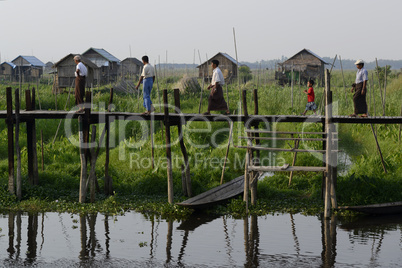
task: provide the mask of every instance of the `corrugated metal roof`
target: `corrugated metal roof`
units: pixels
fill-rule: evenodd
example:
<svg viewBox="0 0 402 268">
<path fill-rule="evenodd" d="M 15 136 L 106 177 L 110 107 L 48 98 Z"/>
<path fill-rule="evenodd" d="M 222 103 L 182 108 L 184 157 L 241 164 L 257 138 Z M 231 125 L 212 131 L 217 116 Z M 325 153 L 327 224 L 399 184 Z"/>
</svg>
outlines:
<svg viewBox="0 0 402 268">
<path fill-rule="evenodd" d="M 122 63 L 127 61 L 128 62 L 134 63 L 135 64 L 139 66 L 143 66 L 143 65 L 142 61 L 141 61 L 136 58 L 127 58 L 123 60 Z"/>
<path fill-rule="evenodd" d="M 93 50 L 102 56 L 107 60 L 112 62 L 116 62 L 119 63 L 120 61 L 120 60 L 105 50 L 103 49 L 93 48 L 91 48 L 89 49 L 82 54 L 84 54 L 88 52 L 88 51 L 92 49 Z M 99 66 L 98 63 L 97 65 Z"/>
<path fill-rule="evenodd" d="M 305 50 L 306 51 L 317 58 L 325 64 L 330 64 L 325 61 L 319 56 L 310 50 L 305 48 L 303 49 L 295 54 L 286 61 L 288 61 L 292 59 L 294 57 L 300 53 Z"/>
<path fill-rule="evenodd" d="M 39 67 L 43 67 L 46 65 L 34 56 L 21 56 L 21 55 L 12 61 L 12 62 L 19 66 L 18 62 L 14 62 L 20 57 L 26 60 L 29 64 L 29 66 Z"/>
<path fill-rule="evenodd" d="M 70 54 L 67 55 L 53 65 L 52 68 L 57 68 L 61 62 L 62 63 L 65 60 L 70 57 L 72 62 L 73 60 L 73 59 L 75 55 L 79 55 L 81 57 L 81 61 L 86 65 L 90 67 L 95 69 L 99 67 L 96 65 L 90 60 L 84 56 L 82 55 L 70 53 Z"/>
<path fill-rule="evenodd" d="M 219 52 L 218 53 L 209 59 L 208 62 L 213 58 L 220 54 L 222 55 L 231 61 L 235 64 L 237 64 L 236 60 L 227 54 L 228 53 Z M 204 62 L 200 65 L 197 66 L 197 68 L 198 68 L 204 64 L 206 63 L 206 61 Z M 239 66 L 241 65 L 240 63 Z"/>
<path fill-rule="evenodd" d="M 6 64 L 10 65 L 13 69 L 17 67 L 16 65 L 11 62 L 4 62 L 0 65 Z"/>
</svg>

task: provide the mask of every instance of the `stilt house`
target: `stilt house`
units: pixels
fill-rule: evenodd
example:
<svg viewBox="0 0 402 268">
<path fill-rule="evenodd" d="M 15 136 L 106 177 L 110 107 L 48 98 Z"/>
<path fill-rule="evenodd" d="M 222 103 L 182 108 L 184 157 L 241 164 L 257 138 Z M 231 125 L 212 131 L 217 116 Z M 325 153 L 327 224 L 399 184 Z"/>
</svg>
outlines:
<svg viewBox="0 0 402 268">
<path fill-rule="evenodd" d="M 219 63 L 219 67 L 221 70 L 225 79 L 226 80 L 230 81 L 232 79 L 237 77 L 237 67 L 236 60 L 232 58 L 232 57 L 225 53 L 219 52 L 214 56 L 207 61 L 196 67 L 199 69 L 199 77 L 202 78 L 207 79 L 211 79 L 212 75 L 212 71 L 211 62 L 213 60 L 218 60 L 220 64 Z"/>
<path fill-rule="evenodd" d="M 11 62 L 15 65 L 16 65 L 15 77 L 15 81 L 19 81 L 21 75 L 22 82 L 33 82 L 40 78 L 42 75 L 45 64 L 38 59 L 34 56 L 22 56 L 20 55 Z"/>
<path fill-rule="evenodd" d="M 119 74 L 120 64 L 120 60 L 105 50 L 96 48 L 90 48 L 82 54 L 84 56 L 94 63 L 98 68 L 94 74 L 94 79 L 100 84 L 105 84 L 109 83 L 116 82 Z"/>
<path fill-rule="evenodd" d="M 143 65 L 142 61 L 141 61 L 136 58 L 125 58 L 121 63 L 121 67 L 120 65 L 121 71 L 121 73 L 123 77 L 132 77 L 140 75 L 141 67 L 142 69 Z"/>
<path fill-rule="evenodd" d="M 321 82 L 322 86 L 324 83 L 324 68 L 327 63 L 319 56 L 311 51 L 307 49 L 303 49 L 282 63 L 278 63 L 275 73 L 275 78 L 280 85 L 290 84 L 292 79 L 292 72 L 293 74 L 293 82 L 298 83 L 300 78 L 301 84 L 306 84 L 309 79 L 313 79 L 317 83 Z"/>
<path fill-rule="evenodd" d="M 10 62 L 3 62 L 0 66 L 0 78 L 4 81 L 14 81 L 15 77 L 16 67 L 16 65 Z"/>
<path fill-rule="evenodd" d="M 53 65 L 53 68 L 56 69 L 54 82 L 53 87 L 53 92 L 57 91 L 58 92 L 62 89 L 72 87 L 74 87 L 76 65 L 74 61 L 74 57 L 78 54 L 69 54 L 63 58 Z M 86 66 L 88 70 L 88 74 L 86 80 L 86 87 L 97 84 L 97 82 L 94 75 L 99 68 L 91 61 L 85 57 L 81 55 L 81 62 Z"/>
</svg>

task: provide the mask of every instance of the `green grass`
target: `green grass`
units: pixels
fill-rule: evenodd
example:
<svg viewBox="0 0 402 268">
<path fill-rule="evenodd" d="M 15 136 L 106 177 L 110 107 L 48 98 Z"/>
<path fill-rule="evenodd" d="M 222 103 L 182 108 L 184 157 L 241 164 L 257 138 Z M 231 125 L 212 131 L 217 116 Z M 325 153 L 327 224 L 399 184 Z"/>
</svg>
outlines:
<svg viewBox="0 0 402 268">
<path fill-rule="evenodd" d="M 167 216 L 186 216 L 190 211 L 167 204 L 166 158 L 161 124 L 155 123 L 154 143 L 162 148 L 155 149 L 156 170 L 150 167 L 151 147 L 150 139 L 146 139 L 138 148 L 131 148 L 130 144 L 141 143 L 141 125 L 137 122 L 129 122 L 126 126 L 115 120 L 111 125 L 110 173 L 116 196 L 108 197 L 98 193 L 96 204 L 77 204 L 78 197 L 80 166 L 79 151 L 65 135 L 64 119 L 53 145 L 53 140 L 60 120 L 36 120 L 39 167 L 41 162 L 40 134 L 42 130 L 44 145 L 44 171 L 39 170 L 40 186 L 31 187 L 27 182 L 26 128 L 22 123 L 20 141 L 22 152 L 23 197 L 20 203 L 13 196 L 7 193 L 8 170 L 7 151 L 7 130 L 4 120 L 0 122 L 0 196 L 2 209 L 54 211 L 99 211 L 107 213 L 118 213 L 133 209 L 146 213 L 155 213 Z M 350 157 L 352 164 L 344 175 L 338 177 L 337 192 L 339 205 L 355 205 L 402 200 L 402 146 L 398 139 L 399 125 L 377 125 L 377 133 L 388 173 L 384 174 L 373 136 L 369 125 L 346 124 L 337 126 L 340 140 L 339 147 Z M 275 211 L 317 213 L 322 210 L 321 192 L 322 174 L 296 172 L 292 184 L 288 186 L 288 173 L 278 173 L 259 182 L 258 203 L 249 213 L 261 215 Z M 193 130 L 206 128 L 206 123 L 194 122 L 184 127 L 186 145 L 190 160 L 193 193 L 198 194 L 219 185 L 221 173 L 220 165 L 209 166 L 211 159 L 224 159 L 229 132 L 227 123 L 213 123 L 209 132 L 197 133 Z M 306 101 L 305 86 L 294 85 L 294 107 L 291 107 L 291 88 L 278 86 L 261 78 L 258 91 L 260 114 L 300 114 L 304 109 Z M 348 86 L 346 101 L 341 73 L 334 71 L 331 81 L 335 105 L 334 114 L 347 115 L 353 112 L 352 95 Z M 388 82 L 385 110 L 386 115 L 395 116 L 400 114 L 402 95 L 402 77 L 395 78 Z M 143 112 L 142 99 L 138 100 L 137 94 L 127 95 L 116 92 L 114 99 L 114 111 Z M 242 163 L 246 151 L 231 147 L 224 180 L 228 181 L 244 173 Z M 180 166 L 183 162 L 179 144 L 172 147 L 175 202 L 186 199 L 181 193 L 181 173 Z M 321 125 L 314 123 L 302 124 L 276 123 L 269 126 L 281 131 L 321 131 Z M 200 94 L 181 94 L 181 108 L 184 113 L 198 113 Z M 55 110 L 55 97 L 51 92 L 51 86 L 40 84 L 39 91 L 42 110 Z M 110 85 L 94 89 L 93 96 L 94 110 L 102 110 L 107 105 Z M 236 215 L 244 215 L 244 205 L 241 200 L 235 199 L 226 206 L 215 207 L 215 212 Z M 228 85 L 230 110 L 236 114 L 239 109 L 239 88 L 235 83 Z M 382 115 L 378 82 L 374 82 L 372 100 L 370 106 L 370 114 Z M 320 156 L 299 153 L 296 165 L 321 166 Z M 169 89 L 169 103 L 173 105 L 173 87 L 180 77 L 176 76 L 159 80 L 159 89 Z M 100 188 L 103 189 L 105 153 L 103 145 L 95 168 Z M 74 104 L 73 94 L 67 103 L 68 93 L 57 95 L 57 107 L 71 109 Z M 251 90 L 257 86 L 249 81 L 243 88 L 248 89 L 248 110 L 250 114 L 254 109 Z M 275 161 L 291 163 L 293 154 L 283 152 L 274 154 Z M 233 136 L 235 143 L 239 144 L 238 137 L 244 135 L 243 125 L 235 122 Z M 320 109 L 323 87 L 315 86 L 316 102 Z M 301 143 L 301 148 L 322 149 L 319 142 Z M 355 72 L 345 72 L 347 86 L 353 82 Z M 141 168 L 133 164 L 133 156 L 144 164 L 148 164 L 150 168 Z M 72 121 L 72 138 L 77 138 L 78 122 Z M 203 91 L 202 112 L 206 110 L 208 91 Z M 158 104 L 157 90 L 155 86 L 151 96 L 154 103 Z M 177 128 L 171 127 L 172 140 L 178 139 Z M 4 96 L 0 101 L 0 110 L 6 110 L 6 101 Z M 207 148 L 196 148 L 189 141 L 205 144 Z M 98 141 L 104 125 L 100 124 L 96 132 Z M 6 85 L 0 85 L 0 97 L 5 95 Z M 277 146 L 290 148 L 286 142 L 277 142 Z M 269 158 L 269 152 L 261 152 L 261 157 Z M 218 148 L 211 147 L 213 139 L 219 144 Z M 213 132 L 224 128 L 218 135 L 212 136 Z M 374 108 L 373 97 L 376 101 L 376 114 Z M 25 107 L 25 102 L 22 98 L 21 107 Z M 264 141 L 267 146 L 272 142 Z M 12 85 L 14 90 L 19 85 Z"/>
</svg>

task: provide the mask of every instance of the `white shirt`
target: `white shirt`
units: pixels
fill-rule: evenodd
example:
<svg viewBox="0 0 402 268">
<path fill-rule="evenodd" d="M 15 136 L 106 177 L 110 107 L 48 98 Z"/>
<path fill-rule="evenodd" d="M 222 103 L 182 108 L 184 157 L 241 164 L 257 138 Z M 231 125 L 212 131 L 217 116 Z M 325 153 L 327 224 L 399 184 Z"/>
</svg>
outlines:
<svg viewBox="0 0 402 268">
<path fill-rule="evenodd" d="M 368 73 L 366 69 L 362 68 L 358 70 L 356 74 L 356 78 L 355 82 L 356 84 L 361 83 L 368 80 Z"/>
<path fill-rule="evenodd" d="M 87 76 L 87 72 L 88 74 L 86 66 L 81 62 L 79 62 L 76 67 L 76 71 L 79 70 L 80 76 Z M 77 77 L 77 72 L 75 72 L 75 76 Z"/>
<path fill-rule="evenodd" d="M 223 75 L 219 67 L 217 67 L 213 70 L 212 81 L 211 79 L 211 84 L 214 85 L 217 83 L 215 82 L 219 82 L 220 85 L 224 85 L 225 84 Z"/>
<path fill-rule="evenodd" d="M 145 78 L 154 77 L 155 75 L 155 71 L 153 66 L 152 66 L 148 63 L 144 65 L 141 76 L 143 76 Z"/>
</svg>

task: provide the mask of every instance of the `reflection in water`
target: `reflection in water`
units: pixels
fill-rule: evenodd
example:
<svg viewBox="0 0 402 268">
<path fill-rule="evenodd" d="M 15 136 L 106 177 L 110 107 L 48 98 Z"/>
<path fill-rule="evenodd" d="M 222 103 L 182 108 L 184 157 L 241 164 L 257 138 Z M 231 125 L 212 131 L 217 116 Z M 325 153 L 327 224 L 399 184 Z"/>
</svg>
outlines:
<svg viewBox="0 0 402 268">
<path fill-rule="evenodd" d="M 336 253 L 336 233 L 337 235 L 336 228 L 337 219 L 333 214 L 330 219 L 322 218 L 321 223 L 322 221 L 322 247 L 323 247 L 321 256 L 322 258 L 322 262 L 324 267 L 333 267 L 334 263 L 335 263 Z"/>
<path fill-rule="evenodd" d="M 360 218 L 352 222 L 338 219 L 334 215 L 329 219 L 320 219 L 313 217 L 304 217 L 299 214 L 260 217 L 254 216 L 238 220 L 223 216 L 200 214 L 195 214 L 181 223 L 171 220 L 163 220 L 153 217 L 147 220 L 139 216 L 129 218 L 125 217 L 100 216 L 96 214 L 86 215 L 72 215 L 61 220 L 57 227 L 43 223 L 50 217 L 33 213 L 23 215 L 19 212 L 10 212 L 7 220 L 0 223 L 8 226 L 8 238 L 0 235 L 0 244 L 8 256 L 2 262 L 5 266 L 38 266 L 49 261 L 66 259 L 67 263 L 58 264 L 53 262 L 51 266 L 86 266 L 173 267 L 201 266 L 212 267 L 238 267 L 295 266 L 302 267 L 319 266 L 323 267 L 346 266 L 390 266 L 401 261 L 402 237 L 401 232 L 402 216 L 394 217 L 374 217 Z M 363 251 L 357 246 L 364 246 L 365 251 L 363 255 L 355 256 L 353 252 Z M 57 219 L 63 219 L 62 215 L 49 213 L 57 224 Z M 166 224 L 166 230 L 161 231 L 157 228 L 161 222 Z M 45 225 L 48 230 L 53 228 L 53 236 L 46 236 Z M 96 234 L 97 225 L 104 230 L 103 235 Z M 396 239 L 394 247 L 389 247 L 391 238 Z M 41 230 L 39 235 L 39 218 L 41 222 Z M 53 257 L 51 253 L 60 254 Z"/>
<path fill-rule="evenodd" d="M 27 240 L 28 249 L 26 253 L 27 257 L 27 263 L 31 263 L 35 262 L 37 249 L 37 242 L 36 242 L 38 230 L 38 213 L 30 213 L 28 216 L 28 224 L 27 231 L 28 233 L 27 238 L 28 242 Z"/>
</svg>

